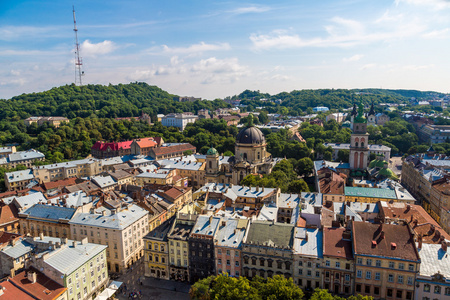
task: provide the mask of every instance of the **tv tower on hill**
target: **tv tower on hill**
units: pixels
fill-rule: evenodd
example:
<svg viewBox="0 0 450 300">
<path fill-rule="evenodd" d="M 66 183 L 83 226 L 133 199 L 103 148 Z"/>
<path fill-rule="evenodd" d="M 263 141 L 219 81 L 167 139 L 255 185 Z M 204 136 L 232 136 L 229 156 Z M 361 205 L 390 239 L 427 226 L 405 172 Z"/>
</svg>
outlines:
<svg viewBox="0 0 450 300">
<path fill-rule="evenodd" d="M 76 24 L 75 11 L 73 5 L 73 13 L 74 29 L 73 29 L 75 33 L 75 85 L 83 86 L 82 85 L 82 76 L 84 75 L 84 71 L 81 70 L 82 64 L 82 60 L 80 56 L 80 46 L 78 42 L 77 32 L 78 30 Z"/>
</svg>

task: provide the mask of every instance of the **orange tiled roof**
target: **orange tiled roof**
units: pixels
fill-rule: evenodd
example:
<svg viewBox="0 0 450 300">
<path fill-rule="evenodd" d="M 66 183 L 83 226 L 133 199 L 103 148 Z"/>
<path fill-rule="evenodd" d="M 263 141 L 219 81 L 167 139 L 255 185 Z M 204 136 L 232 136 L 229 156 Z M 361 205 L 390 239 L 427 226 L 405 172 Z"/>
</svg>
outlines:
<svg viewBox="0 0 450 300">
<path fill-rule="evenodd" d="M 403 203 L 387 203 L 380 205 L 380 210 L 385 218 L 403 220 L 407 222 L 415 233 L 417 235 L 423 235 L 423 243 L 435 244 L 440 243 L 441 236 L 450 241 L 450 235 L 446 233 L 438 223 L 419 205 L 410 205 Z"/>
<path fill-rule="evenodd" d="M 18 211 L 15 205 L 11 204 L 7 205 L 5 205 L 0 207 L 0 224 L 6 224 L 11 222 L 18 221 Z"/>
<path fill-rule="evenodd" d="M 69 178 L 61 180 L 50 182 L 44 183 L 44 186 L 45 190 L 48 190 L 60 187 L 75 185 L 76 183 L 77 178 L 73 177 L 74 178 Z"/>
<path fill-rule="evenodd" d="M 147 137 L 149 138 L 143 138 L 136 140 L 136 142 L 139 146 L 140 148 L 144 148 L 155 147 L 158 145 L 152 137 Z"/>
</svg>

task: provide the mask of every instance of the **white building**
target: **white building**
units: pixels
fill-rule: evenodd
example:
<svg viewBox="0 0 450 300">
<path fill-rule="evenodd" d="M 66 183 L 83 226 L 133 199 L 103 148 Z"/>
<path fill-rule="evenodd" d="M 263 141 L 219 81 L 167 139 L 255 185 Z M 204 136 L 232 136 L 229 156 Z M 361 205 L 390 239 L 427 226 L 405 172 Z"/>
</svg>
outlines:
<svg viewBox="0 0 450 300">
<path fill-rule="evenodd" d="M 181 129 L 182 130 L 184 130 L 188 123 L 194 123 L 198 118 L 198 116 L 196 115 L 184 113 L 180 114 L 171 113 L 163 117 L 162 117 L 161 121 L 163 126 L 171 127 L 177 127 Z"/>
<path fill-rule="evenodd" d="M 104 207 L 99 208 L 88 213 L 80 213 L 74 216 L 69 223 L 70 227 L 71 235 L 74 240 L 80 240 L 86 237 L 92 242 L 108 246 L 107 254 L 108 260 L 108 269 L 112 272 L 120 272 L 129 267 L 141 257 L 144 253 L 143 246 L 144 248 L 143 238 L 149 231 L 148 211 L 145 210 L 136 205 L 133 204 L 116 209 L 108 209 Z"/>
<path fill-rule="evenodd" d="M 423 243 L 423 245 L 420 240 L 417 244 L 418 251 L 421 259 L 420 270 L 416 278 L 415 299 L 418 300 L 426 300 L 437 299 L 439 300 L 450 299 L 450 259 L 447 248 L 447 242 L 443 240 L 442 244 L 427 244 Z"/>
</svg>

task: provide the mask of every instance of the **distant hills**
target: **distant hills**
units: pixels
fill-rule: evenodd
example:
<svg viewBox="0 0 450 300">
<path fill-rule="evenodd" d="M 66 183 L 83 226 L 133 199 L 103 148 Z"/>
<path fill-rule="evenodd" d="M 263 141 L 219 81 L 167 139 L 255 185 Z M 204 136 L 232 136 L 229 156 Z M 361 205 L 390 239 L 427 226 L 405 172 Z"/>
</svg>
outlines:
<svg viewBox="0 0 450 300">
<path fill-rule="evenodd" d="M 221 100 L 186 102 L 177 102 L 173 100 L 175 96 L 157 87 L 140 82 L 112 85 L 87 85 L 80 87 L 73 84 L 54 88 L 45 92 L 25 94 L 6 100 L 0 100 L 2 107 L 0 114 L 0 119 L 14 118 L 24 119 L 30 116 L 63 116 L 71 119 L 77 117 L 93 117 L 108 118 L 138 116 L 143 113 L 149 114 L 153 118 L 160 113 L 164 114 L 187 111 L 196 112 L 200 109 L 205 108 L 211 110 L 230 105 Z M 373 101 L 377 104 L 382 102 L 393 103 L 407 102 L 412 96 L 419 99 L 429 99 L 433 97 L 441 97 L 445 94 L 429 91 L 378 89 L 319 89 L 315 90 L 296 90 L 273 95 L 247 90 L 237 95 L 225 98 L 228 100 L 241 100 L 242 104 L 249 105 L 249 109 L 261 106 L 265 106 L 269 112 L 275 112 L 284 106 L 289 108 L 289 114 L 298 114 L 304 111 L 309 107 L 324 106 L 337 109 L 350 107 L 355 101 L 362 101 L 367 104 Z"/>
</svg>

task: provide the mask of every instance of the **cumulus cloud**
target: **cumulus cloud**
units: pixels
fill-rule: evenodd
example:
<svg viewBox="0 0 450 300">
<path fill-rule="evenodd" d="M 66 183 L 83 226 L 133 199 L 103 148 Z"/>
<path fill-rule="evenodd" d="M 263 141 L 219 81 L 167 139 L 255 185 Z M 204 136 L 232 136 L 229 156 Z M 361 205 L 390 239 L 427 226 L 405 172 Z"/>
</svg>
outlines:
<svg viewBox="0 0 450 300">
<path fill-rule="evenodd" d="M 102 55 L 110 53 L 116 49 L 117 47 L 115 43 L 111 41 L 107 40 L 104 41 L 99 43 L 92 43 L 88 40 L 85 40 L 81 45 L 81 53 L 83 57 L 97 57 L 98 55 Z"/>
<path fill-rule="evenodd" d="M 360 59 L 364 57 L 365 56 L 361 54 L 357 54 L 350 57 L 346 58 L 343 58 L 343 62 L 350 62 L 359 61 Z"/>
<path fill-rule="evenodd" d="M 368 22 L 364 23 L 359 21 L 337 17 L 332 18 L 329 25 L 324 26 L 326 35 L 307 38 L 301 38 L 298 34 L 284 30 L 275 30 L 267 34 L 251 34 L 249 38 L 253 44 L 255 50 L 296 48 L 309 47 L 342 47 L 340 48 L 350 47 L 377 42 L 385 42 L 397 40 L 401 38 L 414 37 L 426 32 L 426 25 L 413 18 L 410 19 L 406 18 L 394 21 L 389 15 L 372 22 Z"/>
</svg>

